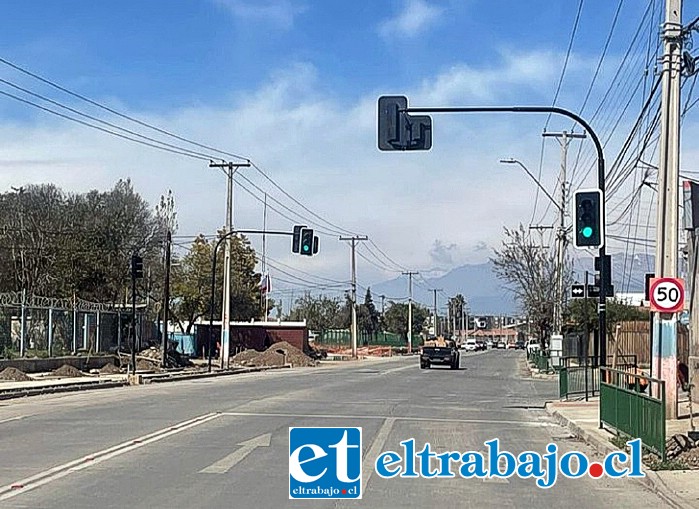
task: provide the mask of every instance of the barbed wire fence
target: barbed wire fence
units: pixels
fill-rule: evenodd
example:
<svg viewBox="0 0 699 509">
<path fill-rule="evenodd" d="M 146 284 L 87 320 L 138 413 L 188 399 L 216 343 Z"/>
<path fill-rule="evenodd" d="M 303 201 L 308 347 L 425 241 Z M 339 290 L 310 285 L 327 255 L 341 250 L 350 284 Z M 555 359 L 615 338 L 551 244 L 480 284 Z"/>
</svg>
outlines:
<svg viewBox="0 0 699 509">
<path fill-rule="evenodd" d="M 130 348 L 131 305 L 118 305 L 92 302 L 78 297 L 70 298 L 59 298 L 29 295 L 24 292 L 0 293 L 0 358 L 33 356 L 46 357 L 86 353 L 100 353 L 111 352 Z M 146 305 L 137 303 L 136 316 L 136 345 L 138 349 L 155 335 L 152 322 L 144 319 Z"/>
</svg>

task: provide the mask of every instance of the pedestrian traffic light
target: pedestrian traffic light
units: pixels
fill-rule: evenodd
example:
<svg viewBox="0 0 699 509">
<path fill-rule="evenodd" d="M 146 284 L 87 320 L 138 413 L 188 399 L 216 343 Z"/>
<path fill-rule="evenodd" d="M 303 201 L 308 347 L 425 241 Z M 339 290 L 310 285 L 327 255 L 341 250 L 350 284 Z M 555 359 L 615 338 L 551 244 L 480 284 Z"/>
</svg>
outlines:
<svg viewBox="0 0 699 509">
<path fill-rule="evenodd" d="M 142 257 L 138 256 L 139 255 L 133 254 L 131 260 L 131 270 L 132 278 L 139 279 L 144 277 L 143 266 L 143 261 Z"/>
<path fill-rule="evenodd" d="M 301 233 L 302 229 L 307 227 L 304 225 L 296 225 L 293 230 L 292 249 L 292 253 L 300 253 L 300 243 Z"/>
<path fill-rule="evenodd" d="M 431 116 L 418 116 L 407 114 L 408 102 L 406 96 L 381 96 L 378 101 L 378 148 L 383 151 L 430 150 L 432 143 L 432 131 Z"/>
<path fill-rule="evenodd" d="M 579 190 L 574 193 L 574 201 L 575 205 L 573 222 L 575 227 L 574 244 L 576 248 L 600 247 L 604 245 L 604 223 L 602 215 L 602 192 L 598 189 L 588 189 L 586 190 Z"/>
<path fill-rule="evenodd" d="M 304 228 L 301 230 L 300 241 L 300 254 L 310 256 L 314 254 L 313 250 L 314 246 L 314 232 L 312 229 Z"/>
</svg>

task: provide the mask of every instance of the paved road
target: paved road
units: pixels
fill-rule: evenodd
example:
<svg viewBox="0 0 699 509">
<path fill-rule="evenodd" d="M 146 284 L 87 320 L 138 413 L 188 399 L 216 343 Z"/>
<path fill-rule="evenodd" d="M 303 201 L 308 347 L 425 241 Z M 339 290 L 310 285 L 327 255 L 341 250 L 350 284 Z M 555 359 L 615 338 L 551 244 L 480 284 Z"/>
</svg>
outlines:
<svg viewBox="0 0 699 509">
<path fill-rule="evenodd" d="M 387 449 L 400 450 L 399 442 L 411 437 L 419 444 L 429 441 L 438 452 L 484 450 L 483 442 L 498 436 L 506 449 L 543 451 L 546 444 L 554 440 L 562 450 L 588 450 L 548 417 L 542 404 L 555 397 L 555 383 L 522 377 L 523 353 L 512 351 L 491 351 L 463 356 L 460 371 L 444 369 L 419 370 L 417 357 L 366 361 L 338 366 L 291 370 L 204 380 L 16 400 L 0 404 L 0 507 L 33 508 L 190 508 L 369 507 L 373 508 L 442 507 L 578 507 L 656 508 L 664 505 L 660 499 L 631 480 L 562 479 L 550 490 L 537 489 L 531 480 L 399 479 L 383 479 L 373 474 L 372 455 Z M 362 426 L 363 432 L 365 494 L 362 501 L 292 501 L 288 499 L 288 430 L 290 426 Z"/>
</svg>

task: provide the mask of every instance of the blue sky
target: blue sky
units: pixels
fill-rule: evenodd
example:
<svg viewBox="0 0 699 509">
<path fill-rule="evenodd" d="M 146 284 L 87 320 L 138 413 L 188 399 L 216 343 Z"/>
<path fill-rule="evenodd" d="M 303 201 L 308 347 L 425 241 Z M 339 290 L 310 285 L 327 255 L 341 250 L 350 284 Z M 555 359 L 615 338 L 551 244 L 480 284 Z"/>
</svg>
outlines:
<svg viewBox="0 0 699 509">
<path fill-rule="evenodd" d="M 177 133 L 251 158 L 282 186 L 317 213 L 348 230 L 366 234 L 403 267 L 448 269 L 463 263 L 483 262 L 501 239 L 502 227 L 531 222 L 536 189 L 526 176 L 496 163 L 502 157 L 517 157 L 538 172 L 545 117 L 464 116 L 435 118 L 433 151 L 425 154 L 383 154 L 375 149 L 375 98 L 384 93 L 408 94 L 413 105 L 552 104 L 579 1 L 439 0 L 336 1 L 258 0 L 121 1 L 117 2 L 8 0 L 3 3 L 1 56 L 89 97 Z M 53 181 L 71 191 L 110 187 L 118 178 L 130 177 L 151 204 L 171 187 L 177 200 L 182 234 L 213 231 L 223 222 L 224 181 L 201 163 L 133 145 L 53 117 L 0 96 L 0 143 L 1 189 L 28 182 Z M 640 23 L 642 32 L 622 71 L 627 81 L 618 86 L 592 122 L 609 141 L 607 160 L 612 160 L 641 105 L 643 76 L 648 47 L 655 48 L 661 1 L 625 0 L 598 77 L 583 114 L 592 115 L 602 99 Z M 619 2 L 606 0 L 585 0 L 557 105 L 580 111 Z M 287 245 L 270 242 L 270 256 L 303 270 L 339 280 L 348 279 L 347 247 L 328 234 L 323 240 L 323 256 L 309 261 L 290 257 Z M 1 65 L 0 77 L 94 114 L 104 114 Z M 262 214 L 258 200 L 236 190 L 236 222 L 243 227 L 259 227 Z M 551 139 L 545 146 L 541 181 L 553 194 L 558 173 L 558 145 Z M 365 284 L 396 276 L 395 266 L 381 268 L 368 263 L 359 270 Z M 248 178 L 286 204 L 297 208 L 256 173 Z M 287 227 L 290 222 L 271 211 L 270 226 Z M 570 122 L 553 118 L 547 129 L 570 129 Z M 553 222 L 553 214 L 538 206 L 535 219 Z M 628 97 L 631 104 L 615 126 L 614 118 Z M 696 18 L 697 8 L 687 4 L 684 21 Z M 691 115 L 684 125 L 688 134 L 694 132 L 695 120 Z M 573 187 L 594 184 L 594 180 L 579 178 Z M 685 142 L 687 161 L 695 148 Z M 656 14 L 642 18 L 647 8 Z"/>
</svg>

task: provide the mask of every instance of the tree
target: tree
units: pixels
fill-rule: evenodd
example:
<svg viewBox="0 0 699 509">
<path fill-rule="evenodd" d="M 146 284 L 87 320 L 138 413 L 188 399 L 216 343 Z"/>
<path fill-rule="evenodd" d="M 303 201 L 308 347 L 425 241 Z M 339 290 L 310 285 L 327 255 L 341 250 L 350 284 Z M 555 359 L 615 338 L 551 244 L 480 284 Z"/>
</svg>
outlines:
<svg viewBox="0 0 699 509">
<path fill-rule="evenodd" d="M 200 235 L 193 242 L 188 252 L 173 269 L 171 294 L 173 298 L 172 311 L 183 333 L 190 334 L 195 321 L 209 313 L 212 258 L 213 246 L 206 240 L 204 236 Z"/>
<path fill-rule="evenodd" d="M 373 336 L 380 330 L 380 325 L 381 317 L 374 304 L 370 288 L 368 288 L 365 297 L 364 303 L 358 307 L 358 328 L 363 331 Z"/>
<path fill-rule="evenodd" d="M 289 315 L 289 319 L 298 321 L 306 319 L 308 328 L 321 333 L 327 330 L 335 328 L 341 328 L 342 320 L 342 308 L 340 303 L 340 299 L 327 297 L 322 295 L 315 297 L 308 292 L 294 302 L 294 306 Z"/>
<path fill-rule="evenodd" d="M 572 283 L 572 271 L 567 260 L 562 267 L 558 267 L 554 253 L 546 250 L 533 242 L 527 230 L 520 224 L 518 229 L 512 230 L 505 228 L 505 236 L 502 249 L 495 251 L 495 256 L 491 258 L 496 276 L 504 282 L 538 329 L 542 340 L 548 336 L 553 320 L 553 307 L 556 297 L 556 283 L 559 269 L 563 271 L 563 288 L 567 288 Z"/>
<path fill-rule="evenodd" d="M 461 294 L 457 294 L 457 295 L 449 299 L 448 304 L 450 311 L 451 316 L 456 318 L 457 329 L 461 327 L 461 319 L 464 314 L 466 306 L 466 301 L 465 297 Z M 452 318 L 452 323 L 454 320 Z"/>
<path fill-rule="evenodd" d="M 388 331 L 399 334 L 407 341 L 408 321 L 408 304 L 398 303 L 391 301 L 388 308 L 385 313 L 385 321 Z M 420 334 L 423 330 L 424 324 L 429 314 L 427 309 L 417 304 L 413 304 L 412 315 L 413 321 L 413 325 L 412 329 L 413 335 Z"/>
</svg>

